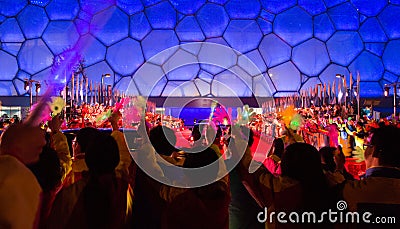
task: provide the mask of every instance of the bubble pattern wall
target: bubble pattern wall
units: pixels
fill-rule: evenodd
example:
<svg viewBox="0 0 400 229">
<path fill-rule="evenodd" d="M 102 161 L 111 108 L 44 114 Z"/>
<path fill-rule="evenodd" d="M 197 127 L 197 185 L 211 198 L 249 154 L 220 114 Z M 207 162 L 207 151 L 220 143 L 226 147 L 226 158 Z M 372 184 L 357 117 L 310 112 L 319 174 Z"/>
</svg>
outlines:
<svg viewBox="0 0 400 229">
<path fill-rule="evenodd" d="M 250 58 L 258 67 L 267 81 L 275 96 L 285 95 L 289 92 L 297 92 L 319 83 L 333 82 L 337 73 L 344 74 L 349 82 L 350 72 L 356 79 L 357 71 L 361 76 L 361 97 L 377 97 L 382 95 L 383 84 L 399 81 L 400 72 L 400 0 L 262 0 L 117 0 L 112 3 L 96 0 L 14 0 L 0 2 L 0 96 L 25 95 L 23 80 L 27 78 L 44 81 L 50 69 L 54 57 L 73 45 L 83 36 L 94 40 L 83 54 L 86 66 L 86 72 L 90 79 L 99 82 L 102 74 L 113 73 L 111 78 L 105 78 L 105 84 L 111 84 L 116 89 L 125 90 L 138 68 L 157 53 L 173 46 L 190 42 L 212 42 L 229 46 Z M 194 64 L 164 75 L 152 95 L 157 96 L 168 95 L 168 91 L 184 82 L 191 81 L 190 90 L 183 90 L 181 96 L 224 96 L 224 91 L 215 90 L 217 83 L 223 83 L 237 89 L 240 96 L 252 96 L 246 89 L 240 94 L 240 82 L 224 73 L 224 69 L 202 64 Z M 175 58 L 186 58 L 187 52 L 175 52 Z M 238 66 L 249 64 L 239 58 L 234 64 Z M 259 79 L 252 72 L 254 85 Z M 165 70 L 164 61 L 156 64 Z M 98 25 L 104 17 L 108 18 L 105 23 Z M 219 55 L 211 50 L 209 55 Z"/>
</svg>

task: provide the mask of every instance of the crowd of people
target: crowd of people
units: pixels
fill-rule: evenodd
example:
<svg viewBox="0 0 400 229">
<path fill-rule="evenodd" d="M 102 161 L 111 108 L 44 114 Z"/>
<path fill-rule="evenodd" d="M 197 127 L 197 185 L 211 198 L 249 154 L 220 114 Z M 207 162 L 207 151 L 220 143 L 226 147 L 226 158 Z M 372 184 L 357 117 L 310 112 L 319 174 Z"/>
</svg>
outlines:
<svg viewBox="0 0 400 229">
<path fill-rule="evenodd" d="M 370 112 L 361 114 L 361 118 L 357 117 L 351 107 L 347 107 L 338 105 L 325 105 L 320 107 L 312 106 L 309 108 L 295 108 L 295 112 L 301 116 L 300 125 L 294 131 L 295 136 L 300 137 L 302 142 L 303 141 L 319 149 L 325 146 L 336 147 L 341 146 L 346 157 L 355 157 L 360 160 L 364 160 L 363 156 L 365 148 L 363 144 L 365 139 L 373 129 L 383 126 L 391 125 L 400 128 L 400 123 L 394 119 L 382 118 L 376 119 L 372 117 Z M 254 131 L 259 132 L 276 137 L 284 136 L 286 132 L 284 121 L 280 112 L 258 115 L 255 117 L 250 125 Z M 364 110 L 369 110 L 369 107 Z"/>
<path fill-rule="evenodd" d="M 73 105 L 72 110 L 69 106 L 67 110 L 67 117 L 65 121 L 62 126 L 63 129 L 73 129 L 86 127 L 107 128 L 111 128 L 111 124 L 108 118 L 110 114 L 116 110 L 116 105 L 112 106 L 99 103 L 92 104 L 84 103 L 74 106 Z M 175 128 L 183 127 L 183 122 L 181 119 L 177 118 L 167 115 L 158 114 L 153 111 L 147 111 L 145 117 L 146 117 L 146 121 L 152 125 L 162 122 L 166 125 Z M 124 127 L 122 122 L 120 121 L 118 125 L 122 128 Z"/>
<path fill-rule="evenodd" d="M 107 120 L 113 129 L 110 135 L 92 126 L 80 128 L 70 146 L 61 129 L 64 120 L 58 115 L 52 118 L 44 130 L 25 122 L 11 125 L 1 134 L 0 142 L 0 228 L 265 228 L 318 228 L 347 226 L 345 221 L 333 221 L 322 215 L 333 209 L 348 212 L 367 211 L 380 216 L 397 217 L 395 222 L 384 226 L 398 226 L 400 199 L 400 159 L 398 138 L 400 130 L 395 124 L 383 120 L 379 122 L 365 119 L 355 120 L 334 113 L 330 115 L 330 109 L 312 108 L 295 111 L 305 118 L 302 126 L 297 129 L 290 129 L 276 117 L 268 116 L 272 121 L 267 127 L 277 124 L 274 128 L 266 128 L 259 132 L 275 137 L 271 149 L 263 152 L 267 157 L 262 161 L 256 161 L 252 146 L 254 142 L 254 131 L 247 125 L 232 125 L 226 131 L 209 124 L 193 127 L 194 144 L 192 148 L 176 149 L 176 135 L 174 130 L 163 124 L 157 116 L 142 120 L 137 131 L 134 153 L 130 151 L 131 140 L 120 131 L 120 113 L 116 110 Z M 351 147 L 361 147 L 367 170 L 361 180 L 354 179 L 345 169 L 346 146 L 338 140 L 343 132 L 354 137 L 356 142 Z M 213 181 L 197 187 L 183 187 L 171 185 L 175 182 L 205 179 L 203 175 L 195 174 L 192 169 L 207 166 L 220 161 L 207 172 Z M 283 213 L 288 215 L 292 212 L 317 214 L 317 219 L 305 222 L 297 218 L 296 222 L 281 221 Z M 324 145 L 308 140 L 306 136 L 316 132 L 328 137 Z M 135 162 L 139 158 L 162 179 L 153 179 L 145 168 Z M 337 201 L 345 201 L 347 208 L 338 209 Z M 278 214 L 263 220 L 268 211 Z M 349 226 L 362 225 L 354 222 Z M 214 139 L 225 138 L 221 142 Z"/>
</svg>

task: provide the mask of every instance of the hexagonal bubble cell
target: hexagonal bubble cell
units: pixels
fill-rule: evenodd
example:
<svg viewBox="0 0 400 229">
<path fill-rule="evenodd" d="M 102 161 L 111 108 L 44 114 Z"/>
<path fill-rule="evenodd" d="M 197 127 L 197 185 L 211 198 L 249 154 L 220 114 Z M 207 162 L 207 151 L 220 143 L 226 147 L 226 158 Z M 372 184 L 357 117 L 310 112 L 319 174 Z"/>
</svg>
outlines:
<svg viewBox="0 0 400 229">
<path fill-rule="evenodd" d="M 393 83 L 398 81 L 398 76 L 391 73 L 387 71 L 384 74 L 383 79 L 391 83 Z"/>
<path fill-rule="evenodd" d="M 197 58 L 192 54 L 188 52 L 181 49 L 180 49 L 163 64 L 162 67 L 164 71 L 167 75 L 168 80 L 190 80 L 194 78 L 198 73 L 200 69 Z"/>
<path fill-rule="evenodd" d="M 268 67 L 271 67 L 284 62 L 290 59 L 291 53 L 291 49 L 289 45 L 288 45 L 284 42 L 278 37 L 274 34 L 271 34 L 264 37 L 259 47 L 259 50 L 266 63 Z"/>
<path fill-rule="evenodd" d="M 230 0 L 225 6 L 225 8 L 231 19 L 255 19 L 259 14 L 261 7 L 261 6 L 258 0 L 250 0 L 246 1 L 236 0 Z"/>
<path fill-rule="evenodd" d="M 368 17 L 362 14 L 360 14 L 359 21 L 361 23 L 363 23 L 367 18 Z"/>
<path fill-rule="evenodd" d="M 103 43 L 107 45 L 111 45 L 116 42 L 128 36 L 128 16 L 116 7 L 112 7 L 94 16 L 90 26 L 91 31 L 93 35 L 99 38 Z"/>
<path fill-rule="evenodd" d="M 264 20 L 269 22 L 273 22 L 274 18 L 275 20 L 275 15 L 263 9 L 262 9 L 259 15 L 260 18 Z"/>
<path fill-rule="evenodd" d="M 400 6 L 397 6 L 389 5 L 379 14 L 378 18 L 382 25 L 387 35 L 390 39 L 395 39 L 400 38 L 400 22 L 398 19 L 398 15 L 400 15 Z"/>
<path fill-rule="evenodd" d="M 210 84 L 200 79 L 195 79 L 194 82 L 201 96 L 206 96 L 204 95 L 210 94 L 211 89 Z"/>
<path fill-rule="evenodd" d="M 359 72 L 361 77 L 361 80 L 366 81 L 377 81 L 381 79 L 384 71 L 384 68 L 381 59 L 374 55 L 368 52 L 365 51 L 355 59 L 349 67 L 350 71 L 355 75 L 358 71 Z"/>
<path fill-rule="evenodd" d="M 2 71 L 0 73 L 0 80 L 12 80 L 16 74 L 18 70 L 18 65 L 15 57 L 5 52 L 0 50 L 0 69 L 2 69 Z"/>
<path fill-rule="evenodd" d="M 43 8 L 37 6 L 29 5 L 18 15 L 18 18 L 19 24 L 26 37 L 26 38 L 30 39 L 31 38 L 37 38 L 41 36 L 47 25 L 49 20 Z"/>
<path fill-rule="evenodd" d="M 199 64 L 189 64 L 191 65 L 187 65 L 179 67 L 167 73 L 167 78 L 170 80 L 191 80 L 196 77 L 200 69 L 200 68 Z"/>
<path fill-rule="evenodd" d="M 18 95 L 18 94 L 12 82 L 13 81 L 0 81 L 0 96 L 14 96 Z"/>
<path fill-rule="evenodd" d="M 252 96 L 252 85 L 248 85 L 239 77 L 233 73 L 227 70 L 215 76 L 213 81 L 212 82 L 211 87 L 211 91 L 214 96 L 236 96 L 234 97 L 240 96 L 247 97 Z"/>
<path fill-rule="evenodd" d="M 324 0 L 299 0 L 298 3 L 298 5 L 308 12 L 308 13 L 312 15 L 316 15 L 322 13 L 326 11 L 326 7 L 323 1 Z"/>
<path fill-rule="evenodd" d="M 31 77 L 31 75 L 23 71 L 19 71 L 13 81 L 17 91 L 20 95 L 27 93 L 25 89 L 24 80 L 26 79 L 30 79 Z"/>
<path fill-rule="evenodd" d="M 114 89 L 118 90 L 121 92 L 127 92 L 127 94 L 132 95 L 140 95 L 138 90 L 136 86 L 133 81 L 131 76 L 124 76 L 126 77 L 121 77 L 120 79 L 115 85 Z"/>
<path fill-rule="evenodd" d="M 400 75 L 400 70 L 398 66 L 400 66 L 400 54 L 399 56 L 400 50 L 400 40 L 394 40 L 387 43 L 382 59 L 386 69 L 398 75 Z"/>
<path fill-rule="evenodd" d="M 327 47 L 332 61 L 339 64 L 346 66 L 361 52 L 363 48 L 363 44 L 357 32 L 347 31 L 337 31 L 327 42 Z"/>
<path fill-rule="evenodd" d="M 352 4 L 356 7 L 359 12 L 365 15 L 370 16 L 376 16 L 387 4 L 387 0 L 376 0 L 372 1 L 364 0 L 351 0 Z"/>
<path fill-rule="evenodd" d="M 257 48 L 263 35 L 260 30 L 259 26 L 257 24 L 254 20 L 232 20 L 229 24 L 224 34 L 225 40 L 229 43 L 231 47 L 243 53 L 250 51 Z"/>
<path fill-rule="evenodd" d="M 216 3 L 222 5 L 223 5 L 230 0 L 208 0 L 208 2 Z"/>
<path fill-rule="evenodd" d="M 220 67 L 215 64 L 202 64 L 200 65 L 202 69 L 214 75 L 219 73 L 225 70 L 227 68 L 223 67 Z M 220 37 L 216 38 L 211 38 L 206 40 L 206 42 L 211 43 L 219 44 L 230 48 L 228 44 L 224 39 L 223 37 Z M 199 51 L 200 53 L 200 50 Z"/>
<path fill-rule="evenodd" d="M 140 43 L 130 38 L 127 38 L 115 44 L 108 48 L 107 55 L 106 57 L 108 62 L 115 71 L 122 75 L 128 75 L 133 73 L 144 61 L 142 54 Z"/>
<path fill-rule="evenodd" d="M 236 76 L 240 79 L 250 88 L 254 87 L 253 86 L 253 77 L 244 69 L 237 65 L 234 66 L 230 68 L 225 71 L 226 72 L 228 71 Z M 222 74 L 221 72 L 220 74 Z"/>
<path fill-rule="evenodd" d="M 289 0 L 285 1 L 275 0 L 260 0 L 260 1 L 262 4 L 263 8 L 264 8 L 273 13 L 277 14 L 295 5 L 296 5 L 296 0 Z"/>
<path fill-rule="evenodd" d="M 200 64 L 201 69 L 210 74 L 215 75 L 224 71 L 227 68 L 223 68 L 216 65 L 208 64 Z"/>
<path fill-rule="evenodd" d="M 198 56 L 198 60 L 202 63 L 215 66 L 220 68 L 227 69 L 233 66 L 237 63 L 237 57 L 238 59 L 237 53 L 234 52 L 234 50 L 227 46 L 216 44 L 208 43 L 204 43 L 202 47 Z"/>
<path fill-rule="evenodd" d="M 331 83 L 331 85 L 334 81 L 338 81 L 339 80 L 336 76 L 336 74 L 344 75 L 346 77 L 346 81 L 349 82 L 349 75 L 350 73 L 347 68 L 335 64 L 331 64 L 320 74 L 320 78 L 322 82 L 323 83 L 327 83 L 325 84 Z M 357 79 L 355 78 L 357 77 L 353 76 L 354 79 Z"/>
<path fill-rule="evenodd" d="M 177 13 L 177 21 L 180 22 L 185 16 L 185 15 L 178 12 Z"/>
<path fill-rule="evenodd" d="M 162 1 L 163 0 L 142 0 L 142 2 L 146 7 L 152 5 L 156 4 Z"/>
<path fill-rule="evenodd" d="M 364 43 L 365 45 L 365 49 L 378 56 L 382 56 L 383 52 L 385 48 L 385 43 Z"/>
<path fill-rule="evenodd" d="M 26 93 L 24 86 L 24 81 L 18 78 L 14 78 L 16 79 L 13 79 L 13 83 L 15 87 L 16 91 L 19 94 L 17 95 L 22 95 Z"/>
<path fill-rule="evenodd" d="M 261 31 L 263 32 L 263 36 L 264 35 L 268 34 L 272 32 L 272 23 L 264 20 L 265 19 L 258 18 L 257 20 L 258 26 L 259 24 Z"/>
<path fill-rule="evenodd" d="M 302 9 L 298 7 L 294 7 L 280 14 L 275 18 L 274 25 L 274 31 L 276 35 L 277 35 L 287 42 L 293 46 L 312 37 L 313 25 L 311 16 Z"/>
<path fill-rule="evenodd" d="M 1 47 L 0 49 L 1 49 L 15 56 L 17 55 L 22 45 L 22 43 L 1 43 Z"/>
<path fill-rule="evenodd" d="M 115 1 L 113 0 L 79 0 L 81 8 L 81 10 L 82 10 L 92 15 L 93 15 L 102 11 L 115 4 Z"/>
<path fill-rule="evenodd" d="M 151 62 L 162 65 L 177 49 L 176 47 L 179 43 L 174 30 L 152 30 L 150 34 L 142 41 L 142 47 L 144 56 L 147 61 L 151 59 Z M 156 55 L 158 56 L 155 58 L 151 58 Z"/>
<path fill-rule="evenodd" d="M 22 46 L 18 58 L 19 63 L 21 69 L 31 74 L 35 74 L 35 73 L 48 67 L 52 65 L 53 59 L 53 55 L 45 44 L 41 39 L 34 39 L 32 40 L 26 40 Z"/>
<path fill-rule="evenodd" d="M 14 16 L 24 8 L 27 3 L 27 1 L 25 0 L 14 0 L 12 1 L 0 1 L 0 14 L 10 17 Z"/>
<path fill-rule="evenodd" d="M 198 12 L 196 16 L 199 23 L 207 38 L 208 37 L 213 37 L 222 36 L 222 35 L 226 28 L 229 22 L 229 18 L 223 7 L 215 4 L 212 4 L 208 3 L 203 6 Z"/>
<path fill-rule="evenodd" d="M 383 90 L 381 86 L 378 82 L 362 82 L 361 80 L 360 85 L 360 96 L 363 97 L 382 97 L 383 93 Z"/>
<path fill-rule="evenodd" d="M 131 37 L 138 40 L 142 40 L 151 30 L 151 27 L 144 13 L 142 12 L 138 14 L 136 14 L 130 17 L 130 31 L 129 33 Z"/>
<path fill-rule="evenodd" d="M 346 3 L 339 5 L 328 10 L 328 13 L 331 19 L 337 30 L 357 30 L 359 27 L 359 15 L 355 8 L 350 4 L 352 3 Z"/>
<path fill-rule="evenodd" d="M 208 83 L 211 83 L 214 77 L 214 76 L 206 71 L 202 70 L 200 70 L 198 75 L 199 79 L 200 79 Z M 222 70 L 223 72 L 223 69 Z"/>
<path fill-rule="evenodd" d="M 164 79 L 165 79 L 164 87 L 167 80 L 165 76 L 165 74 L 162 68 L 158 65 L 152 64 L 148 62 L 147 62 L 139 68 L 135 73 L 133 76 L 133 78 L 141 94 L 145 96 L 150 95 L 154 86 L 157 85 L 158 81 Z M 162 92 L 162 87 L 159 91 L 158 95 Z"/>
<path fill-rule="evenodd" d="M 116 3 L 116 5 L 122 9 L 125 12 L 130 15 L 137 13 L 143 10 L 144 8 L 142 2 L 139 0 L 117 0 Z"/>
<path fill-rule="evenodd" d="M 205 37 L 201 29 L 194 16 L 187 16 L 178 24 L 175 30 L 177 34 L 177 35 L 181 41 L 201 41 L 205 39 Z"/>
<path fill-rule="evenodd" d="M 77 0 L 52 0 L 49 5 L 46 6 L 46 10 L 51 20 L 73 20 L 76 16 L 78 13 L 79 9 L 79 5 Z"/>
<path fill-rule="evenodd" d="M 376 18 L 368 18 L 362 25 L 359 31 L 359 33 L 362 38 L 364 42 L 386 42 L 387 38 L 380 24 Z"/>
<path fill-rule="evenodd" d="M 230 46 L 229 45 L 223 37 L 217 37 L 215 38 L 210 38 L 206 39 L 206 42 L 218 44 L 226 46 Z"/>
<path fill-rule="evenodd" d="M 51 72 L 51 68 L 49 67 L 44 70 L 39 72 L 36 74 L 32 75 L 31 79 L 34 80 L 39 81 L 41 85 L 40 93 L 38 94 L 39 96 L 45 93 L 48 88 L 52 83 L 52 81 L 50 81 L 50 77 L 52 73 Z"/>
<path fill-rule="evenodd" d="M 98 62 L 104 60 L 106 52 L 106 47 L 100 42 L 90 34 L 87 34 L 83 36 L 79 40 L 76 46 L 76 47 L 80 47 L 79 49 L 83 58 L 85 61 L 85 65 L 88 66 Z"/>
<path fill-rule="evenodd" d="M 328 53 L 324 43 L 314 38 L 313 38 L 293 48 L 293 55 L 292 59 L 295 64 L 299 69 L 302 72 L 310 76 L 316 76 L 328 65 L 330 61 Z"/>
<path fill-rule="evenodd" d="M 93 15 L 86 12 L 82 10 L 80 10 L 77 18 L 78 18 L 85 21 L 86 22 L 90 23 L 92 19 Z"/>
<path fill-rule="evenodd" d="M 1 42 L 23 42 L 25 39 L 19 26 L 18 25 L 17 20 L 14 18 L 10 18 L 0 24 L 0 38 Z"/>
<path fill-rule="evenodd" d="M 162 93 L 162 96 L 174 96 L 179 97 L 184 96 L 189 97 L 200 96 L 200 94 L 195 85 L 194 82 L 186 81 L 187 82 L 179 81 L 169 81 L 165 87 Z"/>
<path fill-rule="evenodd" d="M 325 41 L 330 38 L 331 35 L 335 32 L 335 28 L 327 14 L 323 14 L 316 16 L 314 19 L 314 36 L 324 41 Z"/>
<path fill-rule="evenodd" d="M 90 24 L 87 22 L 81 19 L 77 18 L 74 22 L 78 31 L 80 35 L 83 35 L 88 33 L 90 29 Z"/>
<path fill-rule="evenodd" d="M 164 88 L 165 88 L 168 81 L 167 81 L 166 77 L 164 77 L 153 86 L 155 87 L 150 88 L 151 90 L 150 96 L 161 96 L 163 92 Z M 143 90 L 139 85 L 138 87 L 139 89 L 142 94 L 143 94 L 142 90 Z"/>
<path fill-rule="evenodd" d="M 254 50 L 244 55 L 239 56 L 238 63 L 238 65 L 250 74 L 250 75 L 255 76 L 267 70 L 267 67 L 263 60 L 261 55 L 258 50 Z"/>
<path fill-rule="evenodd" d="M 86 73 L 91 81 L 100 83 L 101 81 L 102 75 L 109 74 L 111 74 L 111 77 L 104 77 L 104 85 L 114 85 L 114 78 L 113 71 L 110 67 L 106 62 L 107 61 L 103 61 L 91 66 L 90 66 L 86 68 Z"/>
<path fill-rule="evenodd" d="M 183 14 L 190 15 L 195 14 L 200 7 L 207 1 L 204 0 L 170 0 L 171 3 L 177 11 Z"/>
<path fill-rule="evenodd" d="M 324 0 L 325 3 L 328 8 L 329 6 L 329 8 L 337 5 L 347 1 L 348 0 Z"/>
<path fill-rule="evenodd" d="M 50 48 L 56 55 L 62 52 L 66 49 L 74 46 L 79 39 L 79 35 L 73 22 L 69 21 L 51 21 L 48 26 L 44 32 L 43 37 L 44 40 Z"/>
<path fill-rule="evenodd" d="M 276 93 L 276 90 L 270 79 L 267 75 L 259 75 L 253 78 L 253 94 L 259 97 L 268 97 L 272 96 L 275 91 Z"/>
<path fill-rule="evenodd" d="M 169 2 L 162 2 L 150 7 L 146 8 L 145 12 L 153 29 L 172 29 L 175 27 L 177 20 L 176 16 L 176 12 L 172 6 Z"/>
<path fill-rule="evenodd" d="M 321 80 L 317 77 L 309 77 L 306 81 L 301 87 L 301 90 L 309 90 L 309 88 L 313 88 L 314 89 L 316 85 L 321 84 Z"/>
<path fill-rule="evenodd" d="M 180 42 L 180 49 L 184 50 L 192 54 L 197 56 L 201 48 L 202 44 L 202 42 Z"/>
<path fill-rule="evenodd" d="M 269 69 L 268 73 L 277 90 L 280 91 L 285 90 L 283 91 L 287 91 L 298 90 L 299 88 L 301 83 L 300 78 L 300 73 L 297 69 L 292 62 L 287 62 L 285 63 L 277 66 L 273 68 Z"/>
</svg>

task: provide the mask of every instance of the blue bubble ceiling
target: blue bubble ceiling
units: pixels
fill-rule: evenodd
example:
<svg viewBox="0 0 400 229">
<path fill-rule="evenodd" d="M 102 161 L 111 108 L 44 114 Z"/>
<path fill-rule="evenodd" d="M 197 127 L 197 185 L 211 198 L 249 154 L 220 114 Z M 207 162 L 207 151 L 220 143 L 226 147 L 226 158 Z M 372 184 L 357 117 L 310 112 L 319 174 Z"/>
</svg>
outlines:
<svg viewBox="0 0 400 229">
<path fill-rule="evenodd" d="M 355 80 L 358 72 L 361 76 L 362 97 L 380 97 L 384 83 L 398 82 L 400 74 L 400 1 L 374 0 L 210 0 L 122 0 L 109 1 L 89 0 L 14 0 L 0 2 L 0 96 L 21 95 L 25 94 L 23 79 L 28 78 L 45 81 L 55 56 L 78 42 L 86 41 L 86 48 L 82 55 L 85 60 L 86 72 L 91 80 L 99 81 L 103 73 L 113 73 L 111 78 L 105 78 L 106 84 L 113 85 L 115 89 L 125 90 L 138 68 L 155 55 L 163 50 L 190 42 L 211 42 L 228 46 L 244 54 L 232 59 L 222 56 L 217 49 L 196 47 L 172 49 L 161 58 L 151 60 L 151 71 L 164 75 L 152 90 L 151 95 L 158 96 L 172 95 L 177 96 L 231 96 L 233 91 L 239 96 L 251 96 L 252 92 L 244 84 L 254 85 L 252 89 L 257 96 L 257 87 L 268 86 L 276 96 L 305 89 L 317 83 L 333 82 L 337 73 L 344 74 L 349 79 L 350 72 Z M 197 62 L 207 59 L 212 59 L 232 69 L 243 69 L 254 64 L 261 70 L 248 72 L 245 81 L 228 70 L 202 63 L 196 63 L 176 68 L 182 59 Z M 136 79 L 134 88 L 139 94 L 147 84 L 146 78 Z"/>
</svg>

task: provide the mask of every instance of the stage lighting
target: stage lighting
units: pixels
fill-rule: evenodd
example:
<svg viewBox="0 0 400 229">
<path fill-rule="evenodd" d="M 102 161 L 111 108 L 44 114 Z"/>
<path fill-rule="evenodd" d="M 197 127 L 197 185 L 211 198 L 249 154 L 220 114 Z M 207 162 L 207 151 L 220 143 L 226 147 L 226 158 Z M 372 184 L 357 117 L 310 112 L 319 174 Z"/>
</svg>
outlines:
<svg viewBox="0 0 400 229">
<path fill-rule="evenodd" d="M 36 89 L 36 93 L 39 93 L 40 92 L 41 84 L 40 83 L 36 83 L 35 85 Z"/>
<path fill-rule="evenodd" d="M 24 88 L 27 92 L 30 88 L 29 82 L 30 83 L 28 79 L 25 79 L 24 82 Z"/>
<path fill-rule="evenodd" d="M 387 97 L 388 97 L 389 93 L 390 87 L 386 86 L 384 88 L 384 96 Z"/>
</svg>

